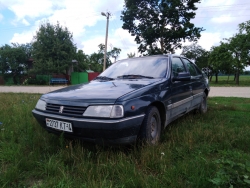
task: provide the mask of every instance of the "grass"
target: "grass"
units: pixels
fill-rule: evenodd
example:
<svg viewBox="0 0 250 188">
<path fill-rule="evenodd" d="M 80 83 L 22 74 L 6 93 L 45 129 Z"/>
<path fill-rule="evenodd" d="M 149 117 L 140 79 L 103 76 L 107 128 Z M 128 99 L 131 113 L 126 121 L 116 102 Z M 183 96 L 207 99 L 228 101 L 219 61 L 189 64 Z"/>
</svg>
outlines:
<svg viewBox="0 0 250 188">
<path fill-rule="evenodd" d="M 0 100 L 0 153 L 0 187 L 125 187 L 170 187 L 174 188 L 187 187 L 228 187 L 232 184 L 236 187 L 249 187 L 250 167 L 250 115 L 250 99 L 240 98 L 229 98 L 217 97 L 208 99 L 209 111 L 204 115 L 190 113 L 170 124 L 167 129 L 163 132 L 160 144 L 154 147 L 146 146 L 140 148 L 128 147 L 118 148 L 102 147 L 86 143 L 75 142 L 50 134 L 43 130 L 33 117 L 31 112 L 40 96 L 35 94 L 26 94 L 0 93 Z"/>
<path fill-rule="evenodd" d="M 231 87 L 237 87 L 235 80 L 234 82 L 234 77 L 235 76 L 231 75 L 228 81 L 228 76 L 218 76 L 218 83 L 215 82 L 216 78 L 215 76 L 212 77 L 212 81 L 209 82 L 210 86 L 217 86 L 222 87 L 220 86 Z M 247 75 L 241 75 L 239 79 L 239 86 L 249 87 L 250 85 L 250 74 L 249 76 Z"/>
</svg>

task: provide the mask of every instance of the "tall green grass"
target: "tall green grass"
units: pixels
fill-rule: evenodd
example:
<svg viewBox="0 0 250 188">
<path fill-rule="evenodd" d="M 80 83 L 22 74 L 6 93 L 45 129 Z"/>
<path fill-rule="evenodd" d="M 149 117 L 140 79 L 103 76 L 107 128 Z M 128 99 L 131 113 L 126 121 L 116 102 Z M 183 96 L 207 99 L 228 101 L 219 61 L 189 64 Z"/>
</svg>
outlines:
<svg viewBox="0 0 250 188">
<path fill-rule="evenodd" d="M 48 133 L 40 127 L 32 115 L 31 111 L 34 107 L 40 95 L 30 94 L 23 94 L 1 93 L 0 98 L 0 134 L 0 187 L 125 187 L 224 187 L 232 185 L 236 187 L 249 187 L 250 164 L 250 99 L 217 97 L 208 99 L 208 112 L 204 115 L 190 113 L 173 122 L 164 130 L 160 144 L 154 147 L 146 146 L 138 148 L 133 146 L 116 148 L 98 146 L 91 144 L 68 140 Z"/>
</svg>

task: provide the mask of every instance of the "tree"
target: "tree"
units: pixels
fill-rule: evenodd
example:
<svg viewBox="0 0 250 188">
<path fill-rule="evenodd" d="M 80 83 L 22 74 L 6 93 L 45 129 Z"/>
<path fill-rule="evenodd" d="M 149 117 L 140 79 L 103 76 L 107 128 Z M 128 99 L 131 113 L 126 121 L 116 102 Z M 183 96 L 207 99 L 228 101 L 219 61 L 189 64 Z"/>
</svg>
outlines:
<svg viewBox="0 0 250 188">
<path fill-rule="evenodd" d="M 27 46 L 31 46 L 28 44 L 19 45 L 18 43 L 12 43 L 12 46 L 8 45 L 7 44 L 1 47 L 0 54 L 0 62 L 1 70 L 5 77 L 9 75 L 10 76 L 14 79 L 13 80 L 14 84 L 18 84 L 18 77 L 23 74 L 26 70 L 27 65 L 27 61 L 30 56 Z"/>
<path fill-rule="evenodd" d="M 128 58 L 132 58 L 135 57 L 136 54 L 131 52 L 127 54 Z"/>
<path fill-rule="evenodd" d="M 234 64 L 236 71 L 235 76 L 236 74 L 236 84 L 239 85 L 239 78 L 240 72 L 242 72 L 245 66 L 249 65 L 250 59 L 250 21 L 249 21 L 239 24 L 239 33 L 236 34 L 232 37 L 228 39 L 226 39 L 229 45 L 229 50 L 231 53 L 234 59 Z"/>
<path fill-rule="evenodd" d="M 174 50 L 182 46 L 181 42 L 186 40 L 191 41 L 196 41 L 201 37 L 200 33 L 204 29 L 193 26 L 195 25 L 189 21 L 195 17 L 195 12 L 194 12 L 197 8 L 194 3 L 200 3 L 200 0 L 125 0 L 125 4 L 124 9 L 122 12 L 121 18 L 124 22 L 122 28 L 128 30 L 131 35 L 135 36 L 135 40 L 137 44 L 139 44 L 138 50 L 144 55 L 159 54 L 174 52 Z"/>
<path fill-rule="evenodd" d="M 80 71 L 84 71 L 88 69 L 89 69 L 89 56 L 85 54 L 82 50 L 78 50 L 78 52 L 76 54 L 75 58 L 74 58 L 77 62 L 77 70 Z"/>
<path fill-rule="evenodd" d="M 115 59 L 114 62 L 115 63 L 117 58 L 119 55 L 121 51 L 121 49 L 116 47 L 113 47 L 111 51 L 107 53 L 110 59 L 111 57 Z"/>
<path fill-rule="evenodd" d="M 196 44 L 198 43 L 193 43 L 193 44 L 186 46 L 184 46 L 181 55 L 182 55 L 194 61 L 196 64 L 200 69 L 209 67 L 208 66 L 208 58 L 209 52 L 204 49 L 199 45 Z"/>
<path fill-rule="evenodd" d="M 209 56 L 209 66 L 213 73 L 215 74 L 216 78 L 216 84 L 218 81 L 218 73 L 224 71 L 228 73 L 232 71 L 233 66 L 233 58 L 229 50 L 229 45 L 226 43 L 221 42 L 220 46 L 212 47 Z"/>
<path fill-rule="evenodd" d="M 92 53 L 89 57 L 91 71 L 92 70 L 95 72 L 102 72 L 103 68 L 103 54 L 101 53 L 94 53 L 96 52 Z"/>
<path fill-rule="evenodd" d="M 61 26 L 59 24 L 53 25 L 49 23 L 46 23 L 41 25 L 38 31 L 34 37 L 34 41 L 32 45 L 33 46 L 34 66 L 34 70 L 36 73 L 49 74 L 56 73 L 60 73 L 67 74 L 70 66 L 72 66 L 72 61 L 74 57 L 76 52 L 76 48 L 73 42 L 73 34 L 68 31 L 68 29 Z"/>
<path fill-rule="evenodd" d="M 98 45 L 99 49 L 97 53 L 95 52 L 90 55 L 88 59 L 89 65 L 89 66 L 93 71 L 98 72 L 102 72 L 103 68 L 104 54 L 105 46 L 104 44 L 100 44 Z M 108 68 L 112 63 L 111 58 L 117 58 L 121 51 L 121 49 L 116 47 L 114 47 L 111 49 L 112 50 L 107 52 L 106 61 L 106 67 Z"/>
</svg>

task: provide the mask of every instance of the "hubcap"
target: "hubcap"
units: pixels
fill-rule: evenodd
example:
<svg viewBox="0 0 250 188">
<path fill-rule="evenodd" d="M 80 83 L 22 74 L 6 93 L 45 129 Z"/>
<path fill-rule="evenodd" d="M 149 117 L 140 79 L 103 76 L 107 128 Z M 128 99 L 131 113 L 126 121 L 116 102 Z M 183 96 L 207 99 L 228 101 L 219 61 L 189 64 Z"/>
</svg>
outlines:
<svg viewBox="0 0 250 188">
<path fill-rule="evenodd" d="M 157 134 L 157 130 L 158 132 L 157 127 L 157 119 L 154 115 L 151 119 L 151 123 L 150 121 L 151 125 L 151 135 L 152 141 L 155 137 L 156 139 Z"/>
</svg>

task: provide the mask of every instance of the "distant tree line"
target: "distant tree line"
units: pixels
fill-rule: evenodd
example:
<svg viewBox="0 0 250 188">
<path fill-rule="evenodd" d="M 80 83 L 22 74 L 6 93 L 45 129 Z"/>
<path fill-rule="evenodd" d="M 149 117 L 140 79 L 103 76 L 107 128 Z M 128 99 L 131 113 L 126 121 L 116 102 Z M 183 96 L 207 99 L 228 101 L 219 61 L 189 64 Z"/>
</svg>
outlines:
<svg viewBox="0 0 250 188">
<path fill-rule="evenodd" d="M 211 47 L 210 51 L 207 51 L 200 46 L 195 43 L 191 45 L 183 47 L 182 54 L 183 55 L 191 59 L 201 68 L 205 69 L 211 81 L 213 75 L 216 77 L 215 82 L 218 82 L 218 76 L 220 72 L 227 75 L 234 75 L 235 83 L 239 86 L 239 80 L 240 74 L 248 74 L 248 72 L 242 73 L 246 66 L 250 65 L 250 21 L 242 22 L 238 27 L 238 33 L 229 38 L 225 39 L 221 41 L 219 46 L 215 46 Z"/>
</svg>

